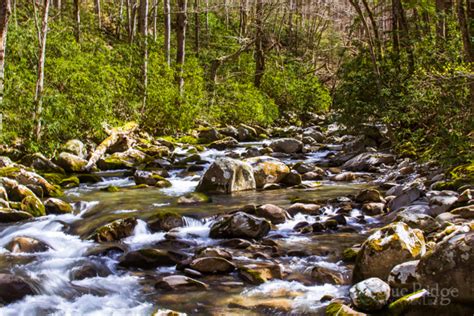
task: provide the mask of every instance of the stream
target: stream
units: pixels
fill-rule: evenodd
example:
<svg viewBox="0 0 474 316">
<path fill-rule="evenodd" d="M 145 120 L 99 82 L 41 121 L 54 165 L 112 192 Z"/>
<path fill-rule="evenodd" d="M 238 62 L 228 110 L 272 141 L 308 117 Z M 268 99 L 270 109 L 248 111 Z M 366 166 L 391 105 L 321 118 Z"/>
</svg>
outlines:
<svg viewBox="0 0 474 316">
<path fill-rule="evenodd" d="M 118 265 L 122 253 L 111 251 L 105 255 L 94 250 L 101 246 L 86 238 L 98 227 L 120 218 L 137 217 L 138 222 L 130 236 L 117 243 L 118 249 L 132 250 L 159 245 L 175 246 L 170 241 L 178 239 L 188 247 L 179 250 L 191 254 L 199 248 L 219 245 L 223 240 L 209 238 L 209 231 L 216 214 L 232 211 L 249 204 L 260 205 L 270 203 L 287 209 L 295 198 L 316 200 L 337 198 L 357 193 L 361 189 L 374 184 L 363 181 L 342 182 L 324 181 L 303 181 L 304 187 L 237 192 L 230 195 L 211 195 L 212 203 L 192 205 L 177 205 L 177 198 L 195 189 L 205 170 L 191 174 L 178 170 L 171 170 L 169 180 L 173 185 L 168 188 L 136 188 L 134 180 L 125 169 L 111 172 L 100 172 L 101 181 L 94 184 L 82 184 L 78 187 L 66 190 L 64 199 L 75 208 L 72 214 L 42 216 L 30 221 L 0 226 L 0 270 L 31 279 L 39 295 L 30 296 L 1 308 L 0 315 L 150 315 L 154 312 L 168 310 L 197 315 L 240 315 L 321 314 L 328 301 L 321 298 L 347 296 L 350 283 L 338 285 L 313 281 L 310 272 L 315 267 L 331 268 L 350 279 L 352 267 L 341 260 L 341 253 L 347 248 L 364 240 L 369 229 L 380 224 L 375 217 L 361 216 L 361 211 L 355 208 L 346 216 L 347 222 L 343 229 L 316 234 L 303 234 L 293 229 L 296 224 L 303 221 L 312 224 L 337 214 L 337 207 L 327 204 L 319 217 L 299 213 L 281 224 L 275 225 L 265 239 L 266 244 L 276 247 L 280 256 L 252 256 L 246 251 L 232 250 L 233 261 L 238 264 L 279 264 L 284 278 L 271 280 L 259 285 L 244 283 L 235 272 L 229 274 L 205 276 L 199 279 L 209 285 L 208 290 L 178 291 L 160 291 L 153 286 L 160 277 L 184 273 L 174 266 L 145 270 L 127 270 Z M 158 210 L 168 210 L 184 215 L 185 226 L 173 229 L 171 239 L 170 232 L 150 232 L 145 220 Z M 27 236 L 41 240 L 50 246 L 49 250 L 32 254 L 11 253 L 3 247 L 16 236 Z M 332 152 L 337 152 L 339 146 L 326 146 L 324 150 L 307 153 L 303 161 L 319 164 Z M 88 265 L 98 266 L 105 274 L 76 280 L 72 277 L 77 270 Z M 205 169 L 217 158 L 228 155 L 229 151 L 207 149 L 199 155 L 208 162 Z M 232 152 L 243 153 L 249 147 L 261 147 L 263 142 L 240 143 Z M 298 161 L 292 157 L 278 157 L 288 165 Z M 186 155 L 186 149 L 176 147 L 174 155 Z M 112 186 L 119 187 L 119 192 L 109 192 L 103 189 Z"/>
</svg>

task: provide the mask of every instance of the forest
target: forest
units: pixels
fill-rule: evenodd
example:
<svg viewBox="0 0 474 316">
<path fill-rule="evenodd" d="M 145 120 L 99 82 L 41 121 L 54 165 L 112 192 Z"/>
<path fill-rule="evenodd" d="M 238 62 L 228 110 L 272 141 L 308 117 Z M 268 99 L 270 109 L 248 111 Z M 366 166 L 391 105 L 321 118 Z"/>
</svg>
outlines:
<svg viewBox="0 0 474 316">
<path fill-rule="evenodd" d="M 473 315 L 474 281 L 470 271 L 474 263 L 474 1 L 467 0 L 0 0 L 0 315 L 340 315 Z"/>
</svg>

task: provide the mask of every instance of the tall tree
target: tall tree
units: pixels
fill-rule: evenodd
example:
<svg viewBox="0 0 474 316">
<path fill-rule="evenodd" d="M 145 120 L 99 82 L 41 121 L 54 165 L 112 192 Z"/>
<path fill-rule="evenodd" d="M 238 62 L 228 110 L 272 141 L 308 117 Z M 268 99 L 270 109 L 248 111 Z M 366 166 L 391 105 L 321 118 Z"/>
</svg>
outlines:
<svg viewBox="0 0 474 316">
<path fill-rule="evenodd" d="M 168 65 L 168 67 L 171 63 L 170 49 L 171 43 L 171 23 L 170 10 L 171 12 L 170 4 L 170 0 L 164 0 L 164 29 L 165 27 L 164 34 L 164 44 L 165 58 Z"/>
<path fill-rule="evenodd" d="M 42 121 L 43 101 L 44 79 L 44 69 L 46 54 L 46 44 L 48 29 L 48 21 L 50 4 L 50 0 L 44 0 L 42 9 L 41 28 L 38 27 L 38 40 L 39 44 L 38 61 L 37 78 L 35 94 L 34 101 L 35 106 L 34 115 L 34 120 L 35 124 L 34 129 L 34 135 L 37 141 L 39 141 L 41 137 Z M 36 1 L 35 0 L 33 4 L 35 9 L 35 18 L 37 22 Z"/>
<path fill-rule="evenodd" d="M 141 39 L 143 52 L 143 59 L 142 80 L 142 108 L 141 113 L 143 114 L 146 108 L 147 95 L 148 79 L 148 0 L 140 0 L 139 21 L 139 31 L 141 35 Z"/>
<path fill-rule="evenodd" d="M 6 46 L 9 17 L 11 13 L 11 5 L 10 0 L 2 0 L 0 4 L 0 106 L 4 105 L 3 104 L 4 88 L 4 82 L 5 76 L 4 71 Z"/>
<path fill-rule="evenodd" d="M 264 74 L 265 70 L 265 65 L 264 42 L 264 32 L 263 27 L 264 11 L 263 0 L 256 0 L 256 18 L 255 23 L 256 27 L 255 46 L 255 67 L 254 83 L 256 87 L 260 87 L 262 78 Z"/>
<path fill-rule="evenodd" d="M 75 22 L 74 31 L 76 42 L 80 42 L 81 36 L 81 11 L 80 4 L 81 0 L 74 0 L 74 12 Z"/>
<path fill-rule="evenodd" d="M 471 38 L 469 27 L 469 19 L 466 14 L 466 9 L 469 10 L 468 3 L 462 0 L 457 0 L 457 10 L 458 22 L 460 27 L 463 44 L 464 50 L 465 59 L 469 62 L 474 62 L 474 50 Z M 470 10 L 474 12 L 474 7 Z M 472 20 L 471 23 L 474 23 Z"/>
<path fill-rule="evenodd" d="M 184 86 L 183 70 L 185 59 L 185 43 L 186 37 L 187 15 L 187 0 L 177 0 L 178 7 L 177 18 L 177 25 L 176 29 L 177 35 L 177 57 L 176 59 L 178 67 L 178 84 L 180 93 L 182 94 Z"/>
<path fill-rule="evenodd" d="M 199 0 L 194 0 L 194 14 L 195 34 L 194 33 L 195 40 L 195 51 L 197 56 L 199 55 L 200 51 L 200 17 Z"/>
<path fill-rule="evenodd" d="M 101 0 L 95 0 L 95 11 L 97 19 L 98 27 L 100 29 L 102 28 L 101 11 Z"/>
</svg>

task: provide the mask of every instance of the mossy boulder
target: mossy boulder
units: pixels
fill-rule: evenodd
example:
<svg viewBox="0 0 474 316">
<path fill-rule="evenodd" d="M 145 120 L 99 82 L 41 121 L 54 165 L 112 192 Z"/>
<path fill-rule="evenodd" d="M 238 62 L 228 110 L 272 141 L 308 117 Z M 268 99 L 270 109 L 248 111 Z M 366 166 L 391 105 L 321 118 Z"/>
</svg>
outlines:
<svg viewBox="0 0 474 316">
<path fill-rule="evenodd" d="M 422 305 L 426 297 L 429 296 L 429 292 L 425 289 L 422 289 L 404 296 L 391 303 L 388 307 L 388 314 L 391 316 L 397 316 L 406 315 L 409 310 L 411 306 L 415 306 Z"/>
<path fill-rule="evenodd" d="M 238 191 L 251 190 L 256 188 L 255 178 L 254 177 L 252 167 L 247 163 L 234 159 L 225 157 L 227 158 L 219 158 L 210 166 L 201 179 L 196 189 L 197 192 L 210 193 L 230 193 Z"/>
<path fill-rule="evenodd" d="M 56 164 L 63 168 L 65 171 L 70 172 L 81 172 L 85 170 L 85 166 L 87 165 L 88 161 L 80 157 L 70 153 L 65 152 L 61 152 L 57 158 L 55 160 Z"/>
<path fill-rule="evenodd" d="M 130 149 L 123 152 L 117 152 L 110 155 L 100 160 L 97 165 L 102 170 L 108 170 L 129 169 L 138 166 L 147 162 L 151 160 L 149 156 L 142 152 L 136 149 Z"/>
<path fill-rule="evenodd" d="M 132 217 L 132 218 L 119 219 L 98 228 L 96 230 L 88 239 L 91 239 L 97 242 L 107 242 L 118 241 L 131 235 L 137 223 L 136 219 Z"/>
<path fill-rule="evenodd" d="M 434 187 L 435 190 L 457 190 L 461 187 L 465 185 L 474 185 L 474 163 L 470 163 L 468 164 L 461 165 L 452 169 L 449 174 L 450 176 L 450 180 L 442 182 L 437 183 Z"/>
<path fill-rule="evenodd" d="M 404 262 L 417 259 L 424 255 L 426 251 L 425 239 L 421 230 L 410 228 L 407 224 L 400 222 L 396 222 L 375 231 L 363 244 L 361 249 L 357 256 L 352 278 L 356 282 L 372 277 L 377 277 L 383 280 L 387 280 L 390 272 L 396 265 Z"/>
<path fill-rule="evenodd" d="M 289 167 L 278 159 L 266 156 L 262 156 L 258 157 L 254 157 L 246 159 L 243 161 L 251 165 L 253 172 L 257 188 L 263 188 L 265 184 L 274 183 L 280 183 L 286 176 L 290 171 Z"/>
<path fill-rule="evenodd" d="M 59 184 L 60 184 L 61 187 L 68 188 L 78 187 L 80 185 L 80 181 L 78 177 L 76 176 L 71 176 L 61 180 Z"/>
<path fill-rule="evenodd" d="M 44 203 L 47 215 L 54 214 L 67 214 L 72 213 L 73 209 L 71 205 L 68 203 L 62 200 L 55 198 L 48 198 Z"/>
<path fill-rule="evenodd" d="M 380 310 L 387 304 L 390 298 L 391 292 L 390 286 L 379 278 L 370 278 L 365 280 L 358 283 L 351 287 L 350 291 L 350 296 L 353 303 L 358 309 L 368 312 L 372 312 Z"/>
<path fill-rule="evenodd" d="M 356 311 L 350 307 L 342 303 L 335 301 L 337 302 L 332 302 L 326 307 L 325 311 L 325 315 L 328 316 L 366 316 L 366 314 Z"/>
<path fill-rule="evenodd" d="M 172 186 L 171 182 L 167 180 L 162 176 L 161 177 L 160 172 L 156 171 L 149 171 L 137 170 L 134 174 L 134 178 L 135 182 L 137 185 L 144 184 L 161 188 L 171 187 Z"/>
<path fill-rule="evenodd" d="M 104 192 L 115 193 L 120 192 L 120 188 L 116 186 L 112 185 L 99 189 Z"/>
<path fill-rule="evenodd" d="M 237 140 L 231 137 L 225 137 L 225 138 L 218 140 L 215 141 L 209 144 L 209 148 L 211 148 L 219 150 L 223 150 L 237 147 L 239 143 L 238 142 Z"/>
<path fill-rule="evenodd" d="M 22 200 L 21 205 L 21 210 L 30 214 L 34 216 L 35 217 L 45 216 L 46 214 L 45 207 L 41 201 L 40 199 L 35 196 L 27 196 Z"/>
<path fill-rule="evenodd" d="M 197 192 L 192 192 L 178 198 L 177 203 L 180 204 L 192 204 L 211 203 L 212 199 L 207 195 L 203 193 Z"/>
<path fill-rule="evenodd" d="M 147 221 L 148 227 L 153 231 L 168 231 L 174 228 L 183 227 L 185 223 L 183 217 L 179 214 L 174 212 L 166 211 L 159 211 L 151 216 Z"/>
<path fill-rule="evenodd" d="M 21 202 L 22 200 L 28 196 L 32 196 L 36 197 L 36 196 L 33 191 L 29 189 L 29 188 L 23 185 L 20 184 L 15 186 L 11 189 L 9 193 L 9 197 L 11 201 Z"/>
<path fill-rule="evenodd" d="M 232 238 L 255 239 L 259 239 L 267 235 L 271 228 L 271 224 L 268 220 L 250 215 L 243 212 L 238 212 L 233 214 L 220 217 L 210 228 L 210 238 Z"/>
<path fill-rule="evenodd" d="M 259 263 L 254 264 L 248 264 L 244 266 L 240 266 L 238 270 L 239 277 L 246 282 L 254 285 L 258 285 L 274 279 L 282 279 L 283 276 L 281 267 L 277 264 Z"/>
<path fill-rule="evenodd" d="M 79 140 L 75 139 L 73 139 L 68 141 L 62 146 L 62 150 L 65 152 L 70 153 L 80 158 L 85 159 L 86 159 L 87 153 L 84 143 Z"/>
<path fill-rule="evenodd" d="M 7 177 L 16 180 L 20 184 L 27 186 L 37 186 L 41 188 L 45 196 L 49 196 L 54 197 L 63 195 L 60 188 L 50 183 L 44 178 L 34 172 L 15 166 L 13 167 L 8 167 L 0 169 L 0 177 Z"/>
<path fill-rule="evenodd" d="M 0 221 L 1 223 L 5 223 L 16 222 L 26 220 L 33 218 L 34 217 L 30 213 L 13 209 L 7 208 L 0 208 Z"/>
<path fill-rule="evenodd" d="M 65 173 L 64 169 L 59 166 L 51 161 L 42 154 L 40 153 L 33 153 L 35 154 L 30 154 L 23 157 L 20 162 L 23 164 L 31 167 L 37 171 L 44 172 L 48 172 L 64 174 Z"/>
</svg>

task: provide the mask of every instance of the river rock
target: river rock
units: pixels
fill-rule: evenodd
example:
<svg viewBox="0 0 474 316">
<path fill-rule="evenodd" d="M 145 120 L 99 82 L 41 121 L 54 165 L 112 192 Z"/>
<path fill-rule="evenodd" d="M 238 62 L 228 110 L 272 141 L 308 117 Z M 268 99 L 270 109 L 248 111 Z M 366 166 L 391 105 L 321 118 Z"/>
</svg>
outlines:
<svg viewBox="0 0 474 316">
<path fill-rule="evenodd" d="M 206 257 L 216 257 L 223 258 L 227 260 L 232 260 L 232 256 L 231 253 L 221 248 L 212 247 L 208 247 L 199 251 L 196 255 L 197 258 Z"/>
<path fill-rule="evenodd" d="M 261 263 L 255 264 L 248 264 L 244 266 L 239 266 L 239 277 L 243 279 L 246 282 L 254 285 L 258 285 L 274 279 L 281 279 L 283 278 L 281 266 L 277 264 Z"/>
<path fill-rule="evenodd" d="M 325 311 L 325 315 L 328 316 L 364 316 L 368 315 L 357 311 L 356 311 L 350 307 L 340 302 L 334 301 L 336 302 L 332 302 L 326 307 Z"/>
<path fill-rule="evenodd" d="M 0 168 L 8 167 L 14 164 L 10 158 L 6 156 L 0 156 Z"/>
<path fill-rule="evenodd" d="M 239 143 L 237 140 L 232 137 L 225 137 L 225 138 L 218 140 L 215 141 L 210 144 L 209 143 L 209 148 L 211 148 L 219 150 L 223 150 L 237 147 Z"/>
<path fill-rule="evenodd" d="M 408 261 L 416 259 L 425 254 L 426 250 L 425 240 L 422 232 L 417 229 L 412 229 L 405 223 L 397 222 L 379 229 L 369 237 L 364 243 L 357 257 L 353 273 L 353 280 L 357 282 L 372 277 L 377 277 L 381 279 L 386 280 L 390 272 L 395 265 Z"/>
<path fill-rule="evenodd" d="M 342 167 L 347 170 L 352 171 L 367 171 L 371 172 L 373 171 L 377 171 L 376 167 L 381 166 L 379 165 L 384 164 L 389 165 L 395 163 L 395 156 L 390 154 L 380 153 L 376 153 L 369 152 L 360 154 L 344 163 Z"/>
<path fill-rule="evenodd" d="M 321 143 L 323 142 L 325 138 L 324 134 L 313 127 L 309 127 L 303 131 L 303 136 L 305 136 L 313 138 L 316 142 Z"/>
<path fill-rule="evenodd" d="M 377 203 L 384 203 L 385 201 L 381 194 L 378 190 L 374 189 L 363 189 L 356 195 L 355 200 L 360 203 L 368 203 L 372 202 Z"/>
<path fill-rule="evenodd" d="M 288 213 L 283 209 L 275 205 L 271 204 L 263 204 L 265 205 L 258 206 L 256 210 L 256 216 L 265 218 L 271 221 L 272 224 L 280 224 L 285 222 L 289 217 Z"/>
<path fill-rule="evenodd" d="M 252 168 L 250 165 L 244 162 L 230 158 L 218 158 L 207 170 L 201 179 L 196 189 L 197 192 L 212 193 L 230 193 L 238 191 L 251 190 L 256 189 L 256 184 Z"/>
<path fill-rule="evenodd" d="M 271 228 L 271 224 L 268 220 L 250 215 L 243 212 L 238 212 L 233 214 L 220 217 L 210 228 L 210 238 L 232 238 L 255 239 L 259 239 L 267 235 Z"/>
<path fill-rule="evenodd" d="M 319 215 L 321 212 L 321 206 L 317 204 L 309 203 L 308 204 L 304 203 L 293 203 L 287 210 L 287 211 L 291 216 L 295 216 L 296 214 L 300 213 L 308 215 Z"/>
<path fill-rule="evenodd" d="M 65 152 L 70 153 L 77 156 L 78 157 L 84 159 L 86 159 L 87 153 L 84 143 L 77 139 L 73 139 L 68 141 L 62 146 L 62 150 Z"/>
<path fill-rule="evenodd" d="M 151 171 L 136 170 L 134 174 L 134 179 L 136 184 L 138 185 L 145 184 L 150 186 L 154 186 L 159 188 L 163 188 L 170 187 L 173 185 L 161 175 L 160 176 L 160 172 L 154 171 L 149 172 Z"/>
<path fill-rule="evenodd" d="M 97 166 L 102 170 L 107 170 L 128 169 L 139 165 L 144 163 L 150 159 L 146 154 L 136 149 L 133 148 L 123 152 L 117 152 L 110 155 L 98 161 Z"/>
<path fill-rule="evenodd" d="M 387 203 L 387 207 L 392 211 L 396 211 L 403 207 L 407 206 L 418 199 L 421 196 L 422 192 L 419 188 L 415 187 L 412 187 L 405 190 L 399 195 L 394 198 Z"/>
<path fill-rule="evenodd" d="M 283 138 L 281 139 L 275 140 L 270 144 L 270 148 L 275 152 L 280 152 L 289 154 L 301 152 L 303 149 L 303 143 L 300 141 L 296 139 L 292 138 Z"/>
<path fill-rule="evenodd" d="M 177 203 L 182 205 L 185 204 L 192 204 L 211 203 L 212 199 L 207 195 L 203 193 L 199 192 L 192 192 L 178 198 Z"/>
<path fill-rule="evenodd" d="M 8 186 L 14 187 L 12 178 L 20 185 L 29 186 L 36 186 L 41 187 L 44 196 L 58 196 L 62 194 L 61 190 L 57 187 L 48 182 L 47 180 L 35 173 L 21 168 L 11 168 L 5 172 L 5 176 L 12 179 L 6 181 L 4 177 L 2 181 L 8 192 L 9 190 Z M 5 182 L 9 182 L 11 184 L 6 184 Z"/>
<path fill-rule="evenodd" d="M 156 283 L 155 288 L 169 291 L 182 290 L 186 291 L 193 290 L 206 290 L 209 286 L 203 282 L 181 275 L 172 275 L 170 276 L 166 276 L 161 279 Z"/>
<path fill-rule="evenodd" d="M 185 223 L 183 217 L 179 214 L 174 212 L 166 211 L 159 211 L 150 217 L 147 221 L 148 227 L 153 231 L 169 231 L 174 228 L 183 227 Z"/>
<path fill-rule="evenodd" d="M 87 165 L 88 161 L 80 157 L 70 153 L 65 152 L 61 152 L 54 162 L 61 167 L 66 171 L 71 172 L 81 172 L 85 170 L 85 166 Z"/>
<path fill-rule="evenodd" d="M 397 265 L 392 269 L 388 278 L 389 285 L 393 288 L 402 288 L 409 289 L 413 290 L 415 288 L 417 280 L 416 270 L 420 260 L 414 260 L 412 261 L 408 261 Z"/>
<path fill-rule="evenodd" d="M 256 139 L 258 135 L 256 129 L 247 125 L 243 124 L 240 124 L 237 129 L 238 133 L 238 137 L 239 141 L 251 141 Z"/>
<path fill-rule="evenodd" d="M 263 188 L 266 184 L 275 183 L 280 183 L 290 171 L 289 167 L 279 160 L 278 159 L 266 156 L 262 156 L 245 159 L 244 161 L 250 164 L 252 168 L 257 188 Z"/>
<path fill-rule="evenodd" d="M 390 286 L 386 283 L 380 279 L 375 277 L 367 279 L 356 284 L 350 289 L 350 296 L 353 303 L 356 307 L 364 311 L 370 312 L 377 311 L 383 308 L 388 302 L 390 298 Z"/>
<path fill-rule="evenodd" d="M 105 242 L 118 241 L 131 235 L 138 221 L 134 218 L 126 218 L 124 219 L 119 219 L 114 221 L 99 228 L 94 232 L 90 238 L 98 242 Z"/>
<path fill-rule="evenodd" d="M 18 210 L 16 210 L 8 208 L 0 208 L 0 222 L 3 223 L 17 222 L 33 218 L 34 217 L 30 213 Z"/>
<path fill-rule="evenodd" d="M 331 177 L 330 179 L 333 181 L 348 181 L 346 182 L 352 181 L 357 179 L 357 174 L 356 174 L 352 172 L 342 172 Z"/>
<path fill-rule="evenodd" d="M 218 140 L 222 138 L 222 136 L 217 129 L 213 128 L 200 128 L 200 130 L 198 132 L 198 138 L 200 143 L 209 143 Z"/>
<path fill-rule="evenodd" d="M 440 228 L 440 224 L 432 217 L 428 215 L 421 213 L 417 213 L 410 210 L 411 209 L 407 209 L 400 212 L 397 216 L 396 220 L 405 223 L 412 228 L 418 228 L 426 233 L 430 233 Z"/>
<path fill-rule="evenodd" d="M 8 304 L 20 300 L 26 296 L 35 294 L 33 287 L 22 277 L 10 274 L 2 273 L 0 275 L 0 303 Z"/>
<path fill-rule="evenodd" d="M 361 209 L 364 214 L 371 216 L 379 215 L 383 213 L 384 212 L 385 204 L 383 203 L 376 203 L 373 202 L 369 203 L 364 203 Z"/>
<path fill-rule="evenodd" d="M 452 301 L 467 304 L 474 304 L 474 275 L 472 272 L 474 265 L 474 232 L 470 231 L 468 227 L 466 227 L 456 234 L 452 234 L 436 245 L 435 249 L 420 259 L 417 269 L 418 279 L 422 286 L 428 290 L 433 289 L 444 290 Z"/>
<path fill-rule="evenodd" d="M 21 210 L 25 212 L 29 213 L 35 217 L 45 216 L 46 214 L 45 207 L 41 201 L 40 199 L 35 196 L 27 196 L 22 200 L 21 205 Z"/>
<path fill-rule="evenodd" d="M 456 216 L 458 216 L 462 218 L 471 220 L 474 219 L 474 204 L 472 205 L 471 205 L 455 208 L 457 209 L 453 209 L 450 213 Z"/>
<path fill-rule="evenodd" d="M 104 265 L 96 263 L 89 262 L 70 270 L 70 279 L 75 281 L 82 280 L 89 278 L 100 277 L 106 277 L 112 273 L 109 268 Z"/>
<path fill-rule="evenodd" d="M 11 189 L 9 193 L 9 197 L 11 201 L 21 202 L 22 200 L 28 196 L 31 196 L 36 197 L 35 193 L 25 186 L 20 184 L 15 186 Z"/>
<path fill-rule="evenodd" d="M 350 284 L 350 277 L 346 274 L 340 271 L 326 267 L 320 266 L 316 266 L 311 269 L 311 276 L 314 281 L 319 284 L 327 284 L 325 283 L 340 285 Z"/>
<path fill-rule="evenodd" d="M 25 165 L 29 166 L 38 171 L 52 173 L 56 173 L 63 174 L 65 173 L 64 169 L 59 166 L 51 161 L 42 154 L 40 153 L 33 153 L 35 154 L 28 155 L 22 158 L 21 163 Z"/>
<path fill-rule="evenodd" d="M 293 170 L 285 176 L 282 180 L 281 182 L 286 185 L 289 186 L 294 186 L 298 185 L 302 183 L 302 176 L 295 171 Z"/>
<path fill-rule="evenodd" d="M 44 203 L 45 208 L 48 215 L 53 214 L 65 214 L 72 213 L 73 209 L 71 205 L 68 203 L 62 200 L 55 198 L 48 198 Z"/>
<path fill-rule="evenodd" d="M 170 253 L 169 251 L 159 249 L 149 248 L 145 248 L 134 251 L 129 252 L 121 258 L 119 265 L 123 267 L 130 268 L 153 269 L 157 267 L 164 266 L 174 266 L 177 262 Z"/>
<path fill-rule="evenodd" d="M 452 207 L 458 200 L 458 193 L 451 191 L 430 191 L 426 194 L 429 201 L 431 215 L 436 216 L 442 213 L 449 211 Z"/>
<path fill-rule="evenodd" d="M 235 270 L 235 265 L 228 260 L 221 257 L 201 257 L 193 260 L 190 264 L 190 268 L 204 274 L 214 274 L 227 273 L 231 272 Z"/>
<path fill-rule="evenodd" d="M 5 247 L 8 251 L 15 253 L 28 253 L 45 252 L 51 248 L 44 242 L 34 238 L 28 237 L 19 237 L 14 237 Z"/>
</svg>

